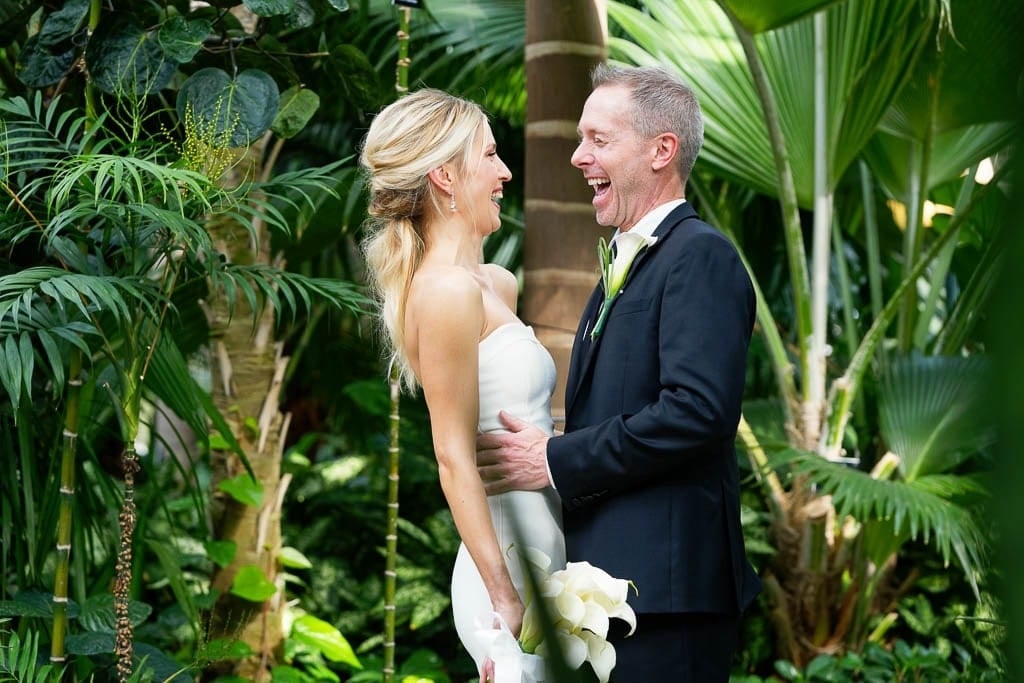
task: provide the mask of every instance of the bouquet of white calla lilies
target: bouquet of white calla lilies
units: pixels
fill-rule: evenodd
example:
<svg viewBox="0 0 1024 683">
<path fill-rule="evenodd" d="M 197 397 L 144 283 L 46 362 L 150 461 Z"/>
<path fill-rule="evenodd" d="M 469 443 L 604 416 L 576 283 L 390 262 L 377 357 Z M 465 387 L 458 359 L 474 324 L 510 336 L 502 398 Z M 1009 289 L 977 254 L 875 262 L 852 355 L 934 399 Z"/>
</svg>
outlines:
<svg viewBox="0 0 1024 683">
<path fill-rule="evenodd" d="M 592 341 L 600 334 L 612 302 L 620 292 L 635 258 L 644 249 L 654 244 L 658 238 L 632 232 L 622 232 L 615 237 L 616 249 L 615 256 L 612 260 L 610 247 L 602 236 L 599 240 L 598 251 L 601 273 L 601 279 L 604 292 L 604 299 L 599 310 L 598 317 L 591 334 Z"/>
<path fill-rule="evenodd" d="M 615 649 L 607 640 L 610 618 L 620 618 L 628 623 L 630 636 L 636 628 L 636 615 L 626 601 L 630 584 L 627 580 L 616 578 L 587 562 L 569 562 L 565 568 L 548 575 L 547 568 L 551 562 L 541 553 L 527 555 L 538 570 L 539 599 L 543 600 L 545 613 L 553 620 L 560 649 L 569 667 L 576 669 L 588 661 L 602 683 L 607 683 L 616 660 Z M 519 642 L 525 652 L 537 654 L 547 658 L 552 648 L 543 639 L 541 624 L 541 605 L 535 597 L 529 594 Z"/>
</svg>

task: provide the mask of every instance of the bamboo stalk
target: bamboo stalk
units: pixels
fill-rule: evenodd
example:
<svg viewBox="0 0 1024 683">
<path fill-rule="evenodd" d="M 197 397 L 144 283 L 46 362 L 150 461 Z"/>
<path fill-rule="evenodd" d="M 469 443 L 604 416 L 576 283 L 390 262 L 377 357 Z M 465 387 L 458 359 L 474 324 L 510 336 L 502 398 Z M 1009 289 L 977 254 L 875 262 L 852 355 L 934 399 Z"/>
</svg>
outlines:
<svg viewBox="0 0 1024 683">
<path fill-rule="evenodd" d="M 397 586 L 397 528 L 399 516 L 400 418 L 400 385 L 397 366 L 393 365 L 389 373 L 390 408 L 389 421 L 390 428 L 388 456 L 388 489 L 386 535 L 385 586 L 384 659 L 382 669 L 383 683 L 393 683 L 395 676 L 395 629 L 395 598 Z M 396 65 L 396 90 L 400 97 L 408 92 L 408 72 L 411 61 L 408 55 L 408 47 L 411 17 L 411 7 L 402 7 L 399 15 L 398 46 L 398 59 Z"/>
<path fill-rule="evenodd" d="M 53 596 L 53 619 L 51 631 L 50 661 L 54 663 L 66 662 L 65 641 L 67 625 L 68 586 L 73 517 L 73 503 L 75 486 L 76 454 L 80 409 L 81 373 L 83 360 L 81 350 L 74 348 L 71 355 L 62 441 L 60 494 Z"/>
<path fill-rule="evenodd" d="M 53 588 L 53 620 L 51 626 L 51 642 L 50 661 L 56 663 L 66 662 L 65 640 L 67 625 L 68 584 L 70 572 L 70 560 L 73 518 L 77 440 L 79 424 L 83 358 L 81 350 L 72 347 L 69 364 L 68 383 L 62 440 L 60 497 L 56 547 L 56 563 Z M 97 119 L 96 94 L 92 80 L 87 77 L 85 85 L 86 129 L 92 129 Z M 91 0 L 89 6 L 89 36 L 98 26 L 102 9 L 102 0 Z M 79 250 L 85 247 L 79 243 Z"/>
<path fill-rule="evenodd" d="M 395 670 L 395 599 L 397 579 L 397 529 L 399 506 L 398 498 L 400 453 L 399 437 L 400 431 L 400 386 L 397 375 L 397 370 L 393 368 L 390 379 L 390 390 L 391 410 L 389 415 L 390 429 L 390 440 L 388 452 L 388 496 L 387 509 L 386 542 L 385 593 L 385 627 L 383 677 L 384 683 L 390 683 L 394 680 Z"/>
</svg>

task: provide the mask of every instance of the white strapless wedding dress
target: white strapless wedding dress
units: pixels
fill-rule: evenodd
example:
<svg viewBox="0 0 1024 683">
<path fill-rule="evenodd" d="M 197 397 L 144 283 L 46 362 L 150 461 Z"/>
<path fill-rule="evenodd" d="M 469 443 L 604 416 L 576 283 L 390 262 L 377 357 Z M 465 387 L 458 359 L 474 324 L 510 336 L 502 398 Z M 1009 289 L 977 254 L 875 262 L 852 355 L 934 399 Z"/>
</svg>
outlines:
<svg viewBox="0 0 1024 683">
<path fill-rule="evenodd" d="M 552 435 L 553 431 L 550 402 L 555 382 L 555 366 L 549 353 L 537 340 L 532 329 L 518 321 L 499 326 L 479 343 L 479 429 L 480 433 L 505 431 L 498 418 L 499 409 L 530 422 Z M 553 488 L 538 491 L 514 491 L 489 497 L 490 514 L 513 581 L 521 597 L 525 598 L 526 581 L 521 564 L 520 543 L 539 550 L 550 558 L 552 571 L 565 567 L 565 550 L 561 522 L 561 504 Z M 455 623 L 459 637 L 479 668 L 489 653 L 490 641 L 480 630 L 490 628 L 494 620 L 490 600 L 479 573 L 463 544 L 459 549 L 453 572 L 451 595 Z"/>
</svg>

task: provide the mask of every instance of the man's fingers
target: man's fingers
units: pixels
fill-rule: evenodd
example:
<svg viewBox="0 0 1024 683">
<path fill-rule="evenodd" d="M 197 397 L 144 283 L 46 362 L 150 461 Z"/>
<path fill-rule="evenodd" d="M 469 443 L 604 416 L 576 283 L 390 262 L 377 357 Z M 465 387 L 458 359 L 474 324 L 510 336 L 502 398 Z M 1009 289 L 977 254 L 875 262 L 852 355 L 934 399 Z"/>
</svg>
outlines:
<svg viewBox="0 0 1024 683">
<path fill-rule="evenodd" d="M 478 451 L 485 450 L 492 450 L 502 447 L 502 434 L 490 433 L 482 433 L 477 435 L 477 447 Z"/>
<path fill-rule="evenodd" d="M 486 496 L 491 496 L 507 492 L 512 489 L 509 486 L 507 481 L 503 479 L 490 480 L 492 481 L 483 480 L 485 492 Z"/>
</svg>

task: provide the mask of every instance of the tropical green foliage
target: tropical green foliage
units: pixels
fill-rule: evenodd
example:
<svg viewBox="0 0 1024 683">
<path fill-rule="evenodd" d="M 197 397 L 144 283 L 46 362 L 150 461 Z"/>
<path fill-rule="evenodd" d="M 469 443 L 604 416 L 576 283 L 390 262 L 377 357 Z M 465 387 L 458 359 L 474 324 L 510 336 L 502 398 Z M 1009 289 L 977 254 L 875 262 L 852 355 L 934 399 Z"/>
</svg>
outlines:
<svg viewBox="0 0 1024 683">
<path fill-rule="evenodd" d="M 238 549 L 210 536 L 208 519 L 215 494 L 249 506 L 263 490 L 244 473 L 213 489 L 206 449 L 238 447 L 209 396 L 207 303 L 219 292 L 241 317 L 270 305 L 278 316 L 274 326 L 292 358 L 282 395 L 293 420 L 283 471 L 281 586 L 250 570 L 238 574 L 230 590 L 255 601 L 271 592 L 286 601 L 287 637 L 272 674 L 281 680 L 384 680 L 382 649 L 388 438 L 386 381 L 377 353 L 353 311 L 361 267 L 355 246 L 364 200 L 354 153 L 371 114 L 394 96 L 396 10 L 386 0 L 247 2 L 249 25 L 219 1 L 212 4 L 17 0 L 0 4 L 0 412 L 1 498 L 0 613 L 17 626 L 0 655 L 22 681 L 40 676 L 37 655 L 61 608 L 51 600 L 63 580 L 68 674 L 78 680 L 113 678 L 116 613 L 109 594 L 117 558 L 117 515 L 124 494 L 122 454 L 139 444 L 134 575 L 127 615 L 135 631 L 136 677 L 213 676 L 254 653 L 237 642 L 206 639 L 211 577 Z M 748 621 L 742 669 L 792 680 L 857 680 L 871 670 L 883 680 L 1000 680 L 1003 624 L 991 569 L 991 525 L 978 522 L 989 501 L 992 431 L 978 393 L 990 344 L 986 306 L 1004 262 L 998 239 L 1006 231 L 1004 166 L 1016 100 L 990 94 L 1016 91 L 1019 72 L 993 44 L 1011 41 L 1022 14 L 1011 2 L 863 0 L 723 1 L 655 0 L 609 4 L 612 57 L 676 69 L 696 87 L 707 117 L 707 142 L 689 191 L 700 212 L 739 242 L 760 294 L 743 436 L 751 462 L 744 498 L 748 545 L 766 581 L 768 595 Z M 396 607 L 398 675 L 448 682 L 475 676 L 448 620 L 448 578 L 458 539 L 439 492 L 422 403 L 402 404 Z M 429 1 L 412 16 L 410 82 L 447 88 L 483 103 L 517 180 L 525 106 L 523 1 Z M 213 235 L 220 221 L 238 223 L 250 240 L 272 226 L 271 249 L 288 267 L 226 262 Z M 505 231 L 485 244 L 486 258 L 517 267 L 523 235 L 518 189 L 506 193 Z M 230 146 L 267 142 L 257 175 L 238 165 Z M 807 385 L 817 372 L 832 388 L 811 411 Z M 52 536 L 68 518 L 66 567 Z M 996 182 L 974 181 L 984 160 L 994 163 Z M 825 199 L 830 204 L 824 232 L 810 229 Z M 815 64 L 824 65 L 826 90 L 815 100 Z M 812 335 L 831 349 L 816 365 Z M 823 317 L 814 319 L 813 295 L 828 303 Z M 785 628 L 812 646 L 793 648 Z M 824 118 L 823 137 L 814 138 L 816 113 Z M 215 182 L 238 170 L 239 184 Z"/>
</svg>

